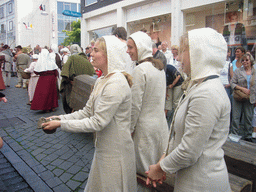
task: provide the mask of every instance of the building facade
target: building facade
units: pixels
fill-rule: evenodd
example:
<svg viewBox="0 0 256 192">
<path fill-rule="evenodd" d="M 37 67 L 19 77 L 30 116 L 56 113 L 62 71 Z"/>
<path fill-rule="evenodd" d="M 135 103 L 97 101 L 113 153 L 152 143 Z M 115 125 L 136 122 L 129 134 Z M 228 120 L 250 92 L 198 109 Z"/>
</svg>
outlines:
<svg viewBox="0 0 256 192">
<path fill-rule="evenodd" d="M 179 45 L 179 40 L 180 36 L 190 30 L 205 27 L 210 27 L 215 29 L 224 35 L 230 46 L 236 46 L 241 45 L 255 54 L 256 30 L 256 0 L 198 0 L 194 1 L 188 0 L 154 0 L 150 1 L 146 0 L 105 0 L 101 1 L 93 0 L 81 0 L 81 11 L 82 15 L 81 26 L 81 43 L 82 47 L 86 47 L 91 40 L 103 35 L 111 34 L 114 28 L 121 26 L 126 27 L 128 34 L 135 32 L 144 28 L 151 37 L 153 41 L 158 42 L 167 41 L 170 49 L 170 45 Z M 236 34 L 239 29 L 231 31 L 232 26 L 239 23 L 241 24 L 243 33 L 242 36 Z M 236 21 L 231 21 L 231 15 L 236 15 Z M 239 42 L 243 38 L 243 43 Z"/>
<path fill-rule="evenodd" d="M 55 0 L 12 0 L 0 0 L 0 24 L 1 26 L 0 43 L 8 44 L 12 48 L 18 45 L 35 47 L 38 44 L 43 47 L 44 46 L 49 46 L 52 44 L 62 44 L 66 35 L 62 30 L 71 30 L 71 22 L 78 18 L 67 16 L 62 15 L 62 11 L 65 10 L 76 11 L 80 12 L 80 0 L 63 0 L 59 1 Z M 40 5 L 42 5 L 41 10 Z"/>
</svg>

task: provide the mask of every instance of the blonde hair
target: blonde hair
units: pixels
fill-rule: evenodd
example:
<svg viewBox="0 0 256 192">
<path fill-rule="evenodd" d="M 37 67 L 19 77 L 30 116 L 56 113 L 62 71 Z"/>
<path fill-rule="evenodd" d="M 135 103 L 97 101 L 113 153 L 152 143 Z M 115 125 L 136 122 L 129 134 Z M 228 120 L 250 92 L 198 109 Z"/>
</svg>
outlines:
<svg viewBox="0 0 256 192">
<path fill-rule="evenodd" d="M 99 43 L 100 50 L 101 49 L 102 49 L 106 55 L 107 57 L 107 48 L 105 39 L 102 37 L 98 38 L 96 41 L 100 42 Z M 122 72 L 122 73 L 126 78 L 127 81 L 130 87 L 132 86 L 132 76 L 129 74 L 125 72 Z"/>
</svg>

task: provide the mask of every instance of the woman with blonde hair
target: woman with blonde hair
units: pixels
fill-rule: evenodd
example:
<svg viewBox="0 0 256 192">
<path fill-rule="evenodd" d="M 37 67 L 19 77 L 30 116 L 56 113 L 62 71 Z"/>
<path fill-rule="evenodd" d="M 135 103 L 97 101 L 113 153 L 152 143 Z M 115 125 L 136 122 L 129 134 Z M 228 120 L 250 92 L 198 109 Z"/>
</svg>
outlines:
<svg viewBox="0 0 256 192">
<path fill-rule="evenodd" d="M 207 192 L 231 192 L 222 146 L 226 141 L 229 129 L 230 107 L 229 99 L 219 78 L 220 72 L 225 63 L 227 50 L 227 45 L 222 35 L 216 31 L 210 28 L 203 28 L 189 31 L 187 35 L 183 36 L 180 43 L 181 47 L 178 58 L 182 63 L 183 72 L 189 76 L 188 86 L 179 103 L 175 112 L 171 128 L 168 147 L 158 163 L 149 166 L 149 171 L 146 172 L 148 177 L 147 184 L 152 183 L 155 187 L 157 182 L 161 183 L 166 178 L 166 174 L 171 174 L 176 173 L 174 191 L 185 192 Z"/>
<path fill-rule="evenodd" d="M 131 119 L 131 106 L 132 98 L 130 86 L 131 86 L 131 77 L 123 69 L 126 53 L 122 51 L 125 45 L 120 40 L 114 36 L 104 36 L 96 41 L 92 54 L 92 65 L 102 70 L 104 75 L 97 79 L 94 88 L 86 105 L 83 109 L 70 114 L 57 116 L 61 121 L 53 121 L 43 124 L 44 130 L 53 130 L 59 127 L 64 131 L 77 133 L 82 132 L 96 132 L 95 147 L 95 152 L 89 176 L 85 190 L 87 192 L 119 191 L 128 192 L 132 192 L 136 191 L 136 174 L 134 146 L 132 140 L 130 127 Z"/>
</svg>

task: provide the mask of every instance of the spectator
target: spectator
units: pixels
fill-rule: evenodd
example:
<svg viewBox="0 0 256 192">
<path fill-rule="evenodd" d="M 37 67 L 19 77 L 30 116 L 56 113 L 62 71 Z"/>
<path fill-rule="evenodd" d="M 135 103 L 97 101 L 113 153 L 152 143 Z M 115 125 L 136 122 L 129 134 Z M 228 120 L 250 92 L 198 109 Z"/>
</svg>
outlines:
<svg viewBox="0 0 256 192">
<path fill-rule="evenodd" d="M 154 43 L 152 44 L 153 54 L 153 58 L 161 60 L 164 65 L 164 69 L 166 72 L 167 62 L 165 55 L 161 52 L 161 51 L 157 49 L 157 45 Z"/>
<path fill-rule="evenodd" d="M 172 52 L 168 50 L 168 46 L 167 42 L 162 42 L 161 46 L 161 50 L 164 54 L 167 60 L 167 64 L 172 64 L 173 62 L 172 63 L 173 57 L 173 56 Z"/>
<path fill-rule="evenodd" d="M 5 56 L 5 60 L 3 70 L 3 79 L 5 83 L 6 88 L 7 87 L 10 87 L 11 75 L 13 59 L 13 55 L 10 49 L 8 48 L 11 48 L 7 45 L 4 45 L 3 48 L 2 53 L 1 51 L 0 55 L 4 55 Z"/>
<path fill-rule="evenodd" d="M 233 77 L 231 81 L 231 88 L 234 90 L 240 90 L 244 93 L 249 96 L 248 99 L 242 101 L 236 100 L 236 98 L 237 97 L 233 96 L 232 116 L 233 115 L 232 119 L 231 128 L 231 133 L 229 137 L 232 140 L 237 141 L 240 137 L 245 140 L 251 141 L 252 133 L 252 123 L 254 103 L 256 103 L 256 97 L 255 78 L 256 72 L 254 66 L 253 68 L 254 61 L 253 57 L 249 54 L 246 54 L 241 58 L 243 66 L 237 69 L 236 70 Z M 243 126 L 240 126 L 240 118 L 242 114 L 244 118 L 244 122 Z"/>
<path fill-rule="evenodd" d="M 232 62 L 232 64 L 231 68 L 233 71 L 233 73 L 231 73 L 231 78 L 233 78 L 233 74 L 238 67 L 239 69 L 242 65 L 241 60 L 242 57 L 245 53 L 245 49 L 243 47 L 239 46 L 240 47 L 236 47 L 235 50 L 235 58 Z"/>
</svg>

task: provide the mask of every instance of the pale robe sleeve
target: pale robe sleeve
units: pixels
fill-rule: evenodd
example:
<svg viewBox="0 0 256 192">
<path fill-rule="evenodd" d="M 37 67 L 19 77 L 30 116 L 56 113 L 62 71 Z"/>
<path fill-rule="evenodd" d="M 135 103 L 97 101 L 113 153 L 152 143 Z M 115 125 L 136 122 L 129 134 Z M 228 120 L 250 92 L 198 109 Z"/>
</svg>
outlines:
<svg viewBox="0 0 256 192">
<path fill-rule="evenodd" d="M 140 66 L 136 66 L 133 72 L 133 76 L 132 95 L 132 103 L 131 122 L 131 132 L 133 132 L 135 131 L 135 127 L 139 118 L 142 106 L 143 95 L 144 95 L 146 84 L 146 74 L 144 70 Z"/>
<path fill-rule="evenodd" d="M 93 106 L 92 105 L 92 99 L 90 96 L 90 101 L 88 105 L 82 110 L 80 110 L 71 114 L 61 116 L 61 130 L 69 132 L 75 132 L 73 133 L 84 132 L 94 132 L 103 130 L 111 121 L 117 110 L 119 106 L 123 101 L 123 94 L 119 92 L 122 88 L 118 81 L 113 81 L 113 79 L 110 79 L 99 97 L 99 101 L 96 108 L 93 116 L 88 117 L 88 115 Z"/>
<path fill-rule="evenodd" d="M 222 112 L 220 108 L 216 103 L 218 103 L 218 97 L 213 97 L 214 93 L 210 94 L 206 92 L 201 92 L 195 95 L 190 98 L 191 100 L 188 107 L 187 115 L 185 119 L 185 129 L 183 137 L 180 144 L 169 154 L 163 159 L 160 163 L 162 170 L 171 174 L 176 172 L 181 169 L 191 166 L 196 163 L 198 159 L 201 155 L 208 143 L 208 141 L 213 131 L 215 125 L 218 120 L 220 115 Z"/>
</svg>

